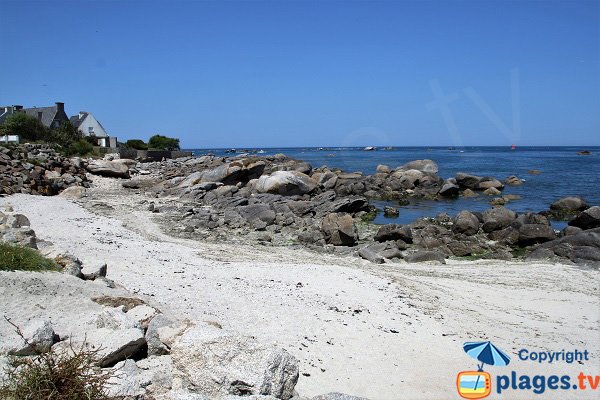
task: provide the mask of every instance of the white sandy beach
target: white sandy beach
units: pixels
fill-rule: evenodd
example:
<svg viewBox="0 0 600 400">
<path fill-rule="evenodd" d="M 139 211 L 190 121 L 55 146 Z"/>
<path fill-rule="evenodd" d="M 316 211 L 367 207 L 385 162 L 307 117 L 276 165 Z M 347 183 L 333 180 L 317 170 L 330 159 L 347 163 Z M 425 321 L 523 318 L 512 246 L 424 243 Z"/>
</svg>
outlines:
<svg viewBox="0 0 600 400">
<path fill-rule="evenodd" d="M 216 321 L 225 328 L 281 345 L 301 361 L 301 375 L 296 389 L 304 397 L 335 391 L 376 399 L 411 399 L 458 398 L 454 384 L 458 371 L 475 369 L 477 363 L 463 352 L 462 343 L 468 341 L 490 340 L 513 357 L 509 367 L 489 367 L 491 374 L 569 374 L 574 377 L 580 372 L 597 375 L 600 370 L 600 272 L 571 266 L 497 261 L 450 261 L 445 265 L 394 263 L 375 265 L 357 258 L 317 254 L 307 250 L 265 246 L 204 243 L 166 236 L 155 221 L 156 215 L 145 210 L 141 195 L 109 195 L 109 190 L 118 180 L 95 178 L 97 188 L 90 191 L 90 197 L 81 200 L 86 206 L 58 197 L 16 195 L 0 199 L 0 204 L 12 204 L 15 210 L 28 216 L 39 239 L 49 240 L 85 261 L 100 260 L 108 263 L 108 277 L 167 313 L 183 318 Z M 589 350 L 592 359 L 582 364 L 553 363 L 543 364 L 519 360 L 516 354 L 523 347 L 531 351 Z M 530 398 L 534 395 L 529 391 L 506 391 L 502 398 Z M 578 392 L 577 398 L 596 398 L 597 392 Z M 564 398 L 563 392 L 546 392 L 543 398 Z"/>
</svg>

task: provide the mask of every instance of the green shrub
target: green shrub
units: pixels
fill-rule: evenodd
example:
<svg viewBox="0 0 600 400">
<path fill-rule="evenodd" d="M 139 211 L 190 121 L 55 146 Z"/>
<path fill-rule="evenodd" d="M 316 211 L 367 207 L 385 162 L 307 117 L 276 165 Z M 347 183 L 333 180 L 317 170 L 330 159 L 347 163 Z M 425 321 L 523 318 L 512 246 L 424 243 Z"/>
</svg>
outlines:
<svg viewBox="0 0 600 400">
<path fill-rule="evenodd" d="M 129 139 L 125 144 L 127 147 L 132 149 L 139 150 L 146 150 L 148 149 L 148 145 L 142 140 L 138 139 Z"/>
<path fill-rule="evenodd" d="M 58 266 L 53 261 L 42 256 L 35 250 L 30 248 L 21 246 L 4 243 L 0 243 L 0 271 L 7 271 L 19 270 L 34 271 L 59 270 Z"/>
<path fill-rule="evenodd" d="M 90 144 L 87 140 L 82 138 L 71 144 L 64 152 L 66 156 L 73 156 L 77 155 L 80 156 L 84 156 L 93 153 L 94 148 L 92 144 Z"/>
<path fill-rule="evenodd" d="M 102 370 L 96 366 L 100 358 L 98 354 L 100 349 L 89 350 L 85 343 L 78 347 L 70 346 L 70 350 L 57 352 L 51 348 L 48 352 L 36 351 L 38 355 L 31 357 L 11 357 L 5 372 L 5 379 L 3 384 L 0 388 L 0 398 L 4 400 L 111 400 L 123 399 L 122 397 L 109 395 L 107 391 L 108 382 L 112 375 L 111 371 Z M 6 319 L 11 325 L 15 326 L 19 335 L 25 342 L 29 344 L 18 327 Z"/>
<path fill-rule="evenodd" d="M 19 135 L 21 141 L 44 141 L 48 140 L 49 130 L 36 118 L 28 115 L 23 112 L 17 112 L 7 117 L 2 125 L 0 125 L 0 135 Z"/>
<path fill-rule="evenodd" d="M 149 139 L 148 144 L 148 148 L 152 149 L 163 150 L 168 150 L 172 151 L 180 149 L 179 139 L 175 138 L 170 138 L 165 136 L 159 135 L 154 135 Z"/>
<path fill-rule="evenodd" d="M 64 121 L 59 128 L 56 128 L 49 131 L 48 142 L 52 143 L 57 144 L 65 148 L 69 148 L 71 146 L 75 143 L 83 139 L 83 134 L 68 121 Z"/>
</svg>

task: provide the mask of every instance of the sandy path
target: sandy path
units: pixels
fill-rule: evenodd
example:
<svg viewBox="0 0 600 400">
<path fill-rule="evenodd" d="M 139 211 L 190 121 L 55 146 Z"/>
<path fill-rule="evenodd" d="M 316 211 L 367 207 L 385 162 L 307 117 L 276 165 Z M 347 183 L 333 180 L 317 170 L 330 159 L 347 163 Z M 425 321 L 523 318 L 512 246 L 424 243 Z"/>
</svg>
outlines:
<svg viewBox="0 0 600 400">
<path fill-rule="evenodd" d="M 0 199 L 0 203 L 11 203 L 15 209 L 28 215 L 39 238 L 50 240 L 84 260 L 105 260 L 109 266 L 109 277 L 176 317 L 217 321 L 226 328 L 281 344 L 301 360 L 301 377 L 296 389 L 305 397 L 333 390 L 379 399 L 456 398 L 454 382 L 457 371 L 475 368 L 475 362 L 464 354 L 461 347 L 462 342 L 489 339 L 513 356 L 512 369 L 492 368 L 492 373 L 564 374 L 577 375 L 580 369 L 587 373 L 600 374 L 600 321 L 599 272 L 566 266 L 497 262 L 467 263 L 454 261 L 445 266 L 396 264 L 376 266 L 355 258 L 318 255 L 308 251 L 269 247 L 202 243 L 165 236 L 152 220 L 152 214 L 142 210 L 134 196 L 103 196 L 102 201 L 111 205 L 110 218 L 93 213 L 70 201 L 56 197 L 16 196 Z M 515 353 L 522 348 L 536 350 L 589 349 L 593 358 L 584 364 L 541 364 L 518 360 Z M 528 398 L 530 392 L 506 392 L 506 398 Z M 589 392 L 579 392 L 578 398 L 597 398 Z M 561 398 L 561 392 L 546 392 L 547 398 Z"/>
</svg>

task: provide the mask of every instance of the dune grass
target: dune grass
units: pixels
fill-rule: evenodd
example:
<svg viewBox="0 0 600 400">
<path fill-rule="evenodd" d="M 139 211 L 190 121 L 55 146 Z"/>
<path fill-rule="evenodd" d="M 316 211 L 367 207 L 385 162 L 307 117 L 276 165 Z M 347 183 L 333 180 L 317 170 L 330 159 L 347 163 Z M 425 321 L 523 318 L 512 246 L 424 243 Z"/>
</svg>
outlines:
<svg viewBox="0 0 600 400">
<path fill-rule="evenodd" d="M 0 271 L 13 271 L 17 270 L 30 271 L 55 271 L 60 269 L 54 261 L 42 256 L 35 250 L 30 248 L 12 244 L 4 243 L 0 243 Z"/>
</svg>

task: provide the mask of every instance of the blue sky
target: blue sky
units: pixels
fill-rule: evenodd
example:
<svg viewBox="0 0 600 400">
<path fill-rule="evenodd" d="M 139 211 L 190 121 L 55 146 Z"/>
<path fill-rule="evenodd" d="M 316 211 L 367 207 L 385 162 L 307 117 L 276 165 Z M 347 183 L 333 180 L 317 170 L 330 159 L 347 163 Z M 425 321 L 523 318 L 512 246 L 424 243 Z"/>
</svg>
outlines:
<svg viewBox="0 0 600 400">
<path fill-rule="evenodd" d="M 118 140 L 146 138 L 156 133 L 180 137 L 185 148 L 236 147 L 406 145 L 600 145 L 600 9 L 598 1 L 388 1 L 384 2 L 298 1 L 265 2 L 141 1 L 0 1 L 0 104 L 49 105 L 62 100 L 70 116 L 81 110 L 91 111 Z"/>
</svg>

